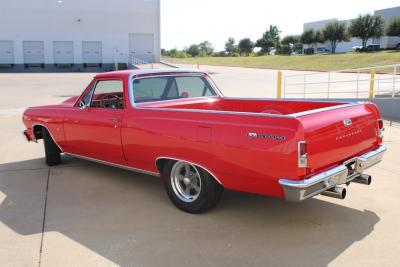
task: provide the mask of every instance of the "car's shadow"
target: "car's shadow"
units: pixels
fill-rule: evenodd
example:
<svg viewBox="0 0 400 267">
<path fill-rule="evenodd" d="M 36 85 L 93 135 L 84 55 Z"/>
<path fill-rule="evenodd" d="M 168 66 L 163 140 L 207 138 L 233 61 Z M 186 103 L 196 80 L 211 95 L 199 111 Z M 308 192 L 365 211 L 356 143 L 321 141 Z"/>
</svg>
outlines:
<svg viewBox="0 0 400 267">
<path fill-rule="evenodd" d="M 302 203 L 291 203 L 267 197 L 237 192 L 225 191 L 221 202 L 214 210 L 202 215 L 192 215 L 181 212 L 172 205 L 164 192 L 161 179 L 67 157 L 63 157 L 64 164 L 57 167 L 47 168 L 41 159 L 37 159 L 0 165 L 0 190 L 5 196 L 0 205 L 0 221 L 19 234 L 24 235 L 40 234 L 42 232 L 44 204 L 48 179 L 47 204 L 43 248 L 46 253 L 56 255 L 61 262 L 68 262 L 68 255 L 55 245 L 52 233 L 58 233 L 71 239 L 101 256 L 119 265 L 128 266 L 136 265 L 151 266 L 211 265 L 234 266 L 326 266 L 354 243 L 364 238 L 372 232 L 380 218 L 372 211 L 354 209 L 317 199 L 313 199 Z"/>
</svg>

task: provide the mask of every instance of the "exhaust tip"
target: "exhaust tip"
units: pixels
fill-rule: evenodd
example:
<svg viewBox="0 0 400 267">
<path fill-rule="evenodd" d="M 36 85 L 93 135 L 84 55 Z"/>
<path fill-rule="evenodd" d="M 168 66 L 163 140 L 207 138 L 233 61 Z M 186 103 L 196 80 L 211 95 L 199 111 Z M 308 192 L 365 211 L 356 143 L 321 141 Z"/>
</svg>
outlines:
<svg viewBox="0 0 400 267">
<path fill-rule="evenodd" d="M 335 187 L 331 189 L 323 192 L 322 191 L 321 195 L 334 198 L 340 199 L 344 200 L 347 194 L 347 190 L 345 188 L 341 187 Z"/>
<path fill-rule="evenodd" d="M 363 174 L 361 175 L 355 179 L 354 178 L 353 182 L 366 185 L 370 185 L 372 182 L 372 176 L 370 175 Z"/>
<path fill-rule="evenodd" d="M 341 199 L 345 199 L 347 194 L 347 190 L 344 188 L 340 188 L 342 189 L 341 192 Z"/>
</svg>

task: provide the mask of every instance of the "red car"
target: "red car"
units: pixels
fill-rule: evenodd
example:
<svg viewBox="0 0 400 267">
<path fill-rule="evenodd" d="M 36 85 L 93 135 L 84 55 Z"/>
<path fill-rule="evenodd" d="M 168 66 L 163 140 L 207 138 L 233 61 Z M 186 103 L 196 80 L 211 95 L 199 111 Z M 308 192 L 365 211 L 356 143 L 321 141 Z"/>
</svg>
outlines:
<svg viewBox="0 0 400 267">
<path fill-rule="evenodd" d="M 386 148 L 382 145 L 383 125 L 378 108 L 373 103 L 359 103 L 263 99 L 245 99 L 224 97 L 207 73 L 202 72 L 179 70 L 128 70 L 97 75 L 80 96 L 70 98 L 61 104 L 28 108 L 22 117 L 26 128 L 24 135 L 28 141 L 44 140 L 46 163 L 50 166 L 61 164 L 61 153 L 122 168 L 162 177 L 169 197 L 178 208 L 191 213 L 198 213 L 208 210 L 217 203 L 224 188 L 278 197 L 293 201 L 301 201 L 320 194 L 344 199 L 346 192 L 345 188 L 340 186 L 354 182 L 370 184 L 371 176 L 363 174 L 364 170 L 381 161 Z"/>
</svg>

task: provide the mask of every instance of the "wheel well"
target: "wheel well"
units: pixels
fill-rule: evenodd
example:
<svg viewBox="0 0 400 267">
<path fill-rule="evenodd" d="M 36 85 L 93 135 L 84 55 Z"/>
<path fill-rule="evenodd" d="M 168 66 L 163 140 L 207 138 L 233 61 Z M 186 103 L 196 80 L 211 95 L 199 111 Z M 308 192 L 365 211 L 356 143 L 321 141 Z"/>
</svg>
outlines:
<svg viewBox="0 0 400 267">
<path fill-rule="evenodd" d="M 176 159 L 168 158 L 159 158 L 157 159 L 156 160 L 156 166 L 161 176 L 163 175 L 163 169 L 166 163 L 167 164 L 169 162 L 185 161 L 185 160 Z M 197 164 L 192 162 L 186 161 L 186 162 L 190 163 L 201 169 L 210 174 L 210 176 L 214 178 L 221 186 L 222 184 L 218 178 L 212 173 L 208 170 L 201 166 L 197 165 Z"/>
<path fill-rule="evenodd" d="M 35 125 L 32 130 L 33 132 L 33 134 L 36 140 L 43 139 L 43 131 L 44 127 L 40 125 Z"/>
<path fill-rule="evenodd" d="M 167 163 L 172 161 L 173 162 L 178 161 L 176 160 L 165 158 L 160 158 L 156 160 L 156 166 L 158 170 L 161 175 L 163 174 L 163 170 L 166 163 L 167 165 Z"/>
</svg>

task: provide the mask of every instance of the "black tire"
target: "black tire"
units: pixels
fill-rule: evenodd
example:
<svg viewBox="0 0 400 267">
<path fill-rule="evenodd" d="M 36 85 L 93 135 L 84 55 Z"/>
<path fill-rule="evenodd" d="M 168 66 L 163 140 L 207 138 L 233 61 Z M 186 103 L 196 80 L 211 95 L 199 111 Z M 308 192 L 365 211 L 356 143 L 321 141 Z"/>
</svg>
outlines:
<svg viewBox="0 0 400 267">
<path fill-rule="evenodd" d="M 199 214 L 207 211 L 214 207 L 219 201 L 223 192 L 223 188 L 208 172 L 197 166 L 190 164 L 197 171 L 199 175 L 200 181 L 200 192 L 195 200 L 191 202 L 186 202 L 181 199 L 176 192 L 173 187 L 173 179 L 171 175 L 174 165 L 180 163 L 184 163 L 181 161 L 169 161 L 164 165 L 163 170 L 163 178 L 167 194 L 175 206 L 180 209 L 186 212 L 194 214 Z"/>
<path fill-rule="evenodd" d="M 61 164 L 61 154 L 60 156 L 61 151 L 60 150 L 52 138 L 50 134 L 47 130 L 48 129 L 43 128 L 42 133 L 43 131 L 43 138 L 45 154 L 46 164 L 49 166 L 53 166 Z"/>
</svg>

